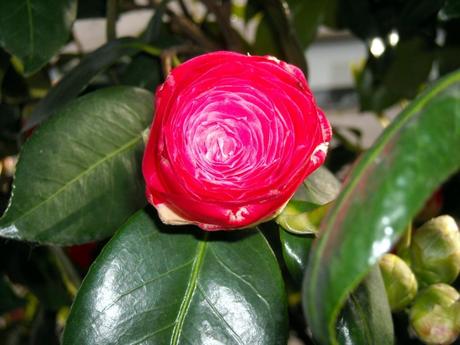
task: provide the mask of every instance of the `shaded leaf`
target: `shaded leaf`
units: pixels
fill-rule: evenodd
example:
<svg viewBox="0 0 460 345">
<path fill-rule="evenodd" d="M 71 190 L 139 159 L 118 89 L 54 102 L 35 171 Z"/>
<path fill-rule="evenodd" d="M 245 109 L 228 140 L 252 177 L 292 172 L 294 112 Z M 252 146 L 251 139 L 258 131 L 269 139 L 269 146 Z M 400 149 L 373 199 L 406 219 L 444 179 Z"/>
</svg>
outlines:
<svg viewBox="0 0 460 345">
<path fill-rule="evenodd" d="M 150 90 L 154 91 L 161 81 L 162 77 L 161 63 L 160 60 L 142 53 L 133 57 L 131 62 L 123 69 L 119 76 L 120 80 L 123 85 L 128 85 L 141 87 Z"/>
<path fill-rule="evenodd" d="M 442 24 L 444 32 L 445 37 L 443 46 L 438 48 L 438 60 L 439 72 L 441 76 L 454 71 L 460 67 L 460 59 L 458 58 L 460 55 L 460 18 L 456 18 Z"/>
<path fill-rule="evenodd" d="M 460 167 L 460 84 L 460 71 L 442 79 L 425 92 L 401 113 L 393 123 L 388 127 L 370 150 L 356 164 L 343 190 L 322 225 L 321 235 L 313 248 L 304 282 L 304 308 L 314 337 L 324 344 L 336 343 L 334 328 L 339 311 L 347 296 L 361 280 L 382 255 L 387 252 L 402 234 L 406 226 L 439 184 Z"/>
<path fill-rule="evenodd" d="M 1 240 L 0 245 L 0 271 L 3 271 L 13 283 L 24 286 L 35 295 L 43 306 L 48 310 L 52 310 L 56 311 L 63 306 L 67 306 L 71 303 L 71 299 L 63 280 L 55 259 L 47 247 L 32 248 L 26 244 L 14 241 L 5 242 Z"/>
<path fill-rule="evenodd" d="M 59 345 L 60 343 L 56 325 L 57 312 L 53 310 L 47 310 L 42 307 L 41 306 L 38 310 L 32 323 L 31 332 L 29 342 L 30 345 L 40 345 L 44 344 L 49 345 Z"/>
<path fill-rule="evenodd" d="M 282 48 L 280 44 L 279 40 L 277 40 L 275 32 L 273 30 L 270 22 L 266 14 L 261 16 L 261 18 L 257 28 L 255 40 L 251 48 L 253 54 L 262 55 L 267 55 L 276 56 L 280 57 L 283 56 Z"/>
<path fill-rule="evenodd" d="M 18 150 L 18 139 L 20 130 L 21 120 L 20 113 L 18 107 L 14 107 L 4 104 L 0 104 L 0 160 L 6 156 L 16 154 Z"/>
<path fill-rule="evenodd" d="M 456 0 L 447 0 L 444 5 L 439 14 L 439 16 L 442 20 L 447 21 L 453 19 L 455 19 L 460 18 L 460 1 Z"/>
<path fill-rule="evenodd" d="M 106 0 L 78 0 L 77 18 L 101 18 L 106 16 Z"/>
<path fill-rule="evenodd" d="M 438 11 L 442 6 L 445 0 L 408 0 L 403 2 L 399 1 L 379 1 L 357 0 L 339 0 L 339 17 L 338 22 L 346 25 L 355 35 L 364 40 L 372 39 L 376 37 L 385 38 L 390 32 L 394 31 L 398 32 L 401 36 L 410 37 L 418 33 L 424 32 L 436 24 L 436 15 Z"/>
<path fill-rule="evenodd" d="M 402 99 L 409 99 L 415 97 L 421 86 L 427 79 L 431 70 L 435 55 L 434 50 L 433 42 L 429 43 L 422 38 L 417 37 L 412 39 L 402 41 L 394 48 L 387 45 L 387 49 L 383 55 L 377 58 L 370 55 L 364 68 L 359 73 L 357 77 L 356 84 L 362 111 L 368 110 L 380 112 L 393 105 L 398 101 Z M 418 59 L 413 59 L 415 54 Z"/>
<path fill-rule="evenodd" d="M 314 39 L 319 25 L 323 22 L 326 10 L 330 0 L 287 0 L 292 16 L 293 25 L 296 31 L 301 46 L 305 49 Z"/>
<path fill-rule="evenodd" d="M 12 54 L 18 57 L 24 63 L 24 72 L 29 75 L 35 72 L 48 62 L 51 58 L 66 42 L 69 36 L 70 28 L 76 16 L 77 1 L 73 0 L 2 0 L 0 3 L 0 45 Z"/>
<path fill-rule="evenodd" d="M 338 339 L 340 344 L 355 345 L 363 344 L 384 345 L 390 345 L 394 343 L 393 321 L 382 278 L 379 268 L 375 266 L 364 280 L 350 296 L 345 305 L 337 324 L 336 328 Z"/>
<path fill-rule="evenodd" d="M 115 87 L 98 91 L 84 96 L 60 110 L 52 119 L 39 128 L 23 147 L 17 167 L 10 204 L 4 215 L 0 220 L 0 236 L 44 243 L 67 244 L 81 243 L 109 236 L 133 213 L 145 204 L 144 189 L 140 170 L 141 160 L 144 145 L 142 135 L 152 119 L 152 95 L 145 90 L 128 87 Z"/>
<path fill-rule="evenodd" d="M 276 259 L 264 237 L 256 230 L 213 233 L 203 233 L 197 228 L 188 227 L 182 232 L 176 228 L 162 226 L 145 212 L 141 211 L 131 218 L 109 242 L 90 270 L 72 308 L 63 337 L 63 345 L 108 344 L 121 343 L 168 344 L 287 344 L 287 319 L 284 286 Z"/>
<path fill-rule="evenodd" d="M 286 0 L 251 0 L 255 2 L 255 4 L 250 6 L 259 7 L 263 9 L 264 17 L 267 21 L 261 29 L 271 32 L 276 42 L 280 42 L 280 47 L 283 54 L 282 58 L 288 62 L 297 66 L 307 75 L 307 65 L 304 51 L 301 46 L 295 30 L 288 4 Z M 273 45 L 267 44 L 266 47 L 268 51 L 272 49 Z M 264 34 L 268 42 L 272 41 L 271 40 L 268 35 Z M 266 54 L 270 52 L 259 51 L 258 54 Z"/>
<path fill-rule="evenodd" d="M 0 274 L 0 316 L 5 313 L 13 310 L 20 307 L 24 306 L 25 301 L 18 297 L 13 291 L 10 284 L 4 276 Z"/>
<path fill-rule="evenodd" d="M 131 56 L 148 47 L 141 42 L 131 38 L 122 38 L 120 39 L 111 41 L 93 52 L 86 55 L 82 60 L 71 72 L 67 73 L 57 85 L 51 89 L 45 98 L 40 101 L 29 118 L 23 130 L 26 131 L 31 129 L 55 113 L 61 107 L 76 97 L 83 91 L 93 78 L 97 74 L 107 68 L 123 56 Z"/>
</svg>

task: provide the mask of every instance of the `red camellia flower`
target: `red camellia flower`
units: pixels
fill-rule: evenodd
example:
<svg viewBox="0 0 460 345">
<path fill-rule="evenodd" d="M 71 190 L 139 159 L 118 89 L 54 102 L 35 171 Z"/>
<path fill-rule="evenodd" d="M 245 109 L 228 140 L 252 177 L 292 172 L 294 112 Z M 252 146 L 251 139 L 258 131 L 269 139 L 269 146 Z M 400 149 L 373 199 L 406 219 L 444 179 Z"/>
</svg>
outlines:
<svg viewBox="0 0 460 345">
<path fill-rule="evenodd" d="M 331 128 L 323 113 L 317 106 L 303 74 L 298 68 L 270 56 L 252 56 L 229 52 L 215 52 L 196 57 L 175 68 L 156 92 L 156 110 L 143 161 L 143 172 L 146 183 L 146 194 L 149 202 L 155 206 L 162 221 L 168 224 L 193 223 L 205 230 L 215 230 L 244 228 L 270 219 L 280 212 L 305 178 L 324 162 L 331 135 Z"/>
</svg>

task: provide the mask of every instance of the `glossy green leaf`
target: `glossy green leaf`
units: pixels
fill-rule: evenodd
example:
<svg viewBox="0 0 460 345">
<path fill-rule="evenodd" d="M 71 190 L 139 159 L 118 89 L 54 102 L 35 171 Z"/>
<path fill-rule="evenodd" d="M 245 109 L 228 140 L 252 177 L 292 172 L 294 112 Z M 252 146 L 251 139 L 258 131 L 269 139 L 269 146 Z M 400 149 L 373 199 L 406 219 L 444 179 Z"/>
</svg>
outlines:
<svg viewBox="0 0 460 345">
<path fill-rule="evenodd" d="M 280 238 L 282 249 L 283 258 L 289 272 L 295 283 L 300 286 L 305 272 L 311 247 L 315 237 L 311 235 L 308 236 L 304 235 L 297 235 L 280 228 Z"/>
<path fill-rule="evenodd" d="M 115 87 L 97 91 L 82 97 L 62 109 L 51 119 L 36 131 L 23 147 L 17 167 L 10 204 L 5 214 L 0 220 L 0 236 L 44 243 L 66 244 L 81 243 L 110 236 L 133 213 L 145 204 L 144 189 L 140 170 L 143 147 L 143 132 L 148 126 L 152 117 L 152 95 L 145 90 L 128 87 Z"/>
<path fill-rule="evenodd" d="M 86 55 L 78 65 L 73 70 L 66 74 L 58 84 L 49 91 L 45 98 L 40 101 L 27 121 L 23 131 L 29 130 L 37 125 L 55 113 L 61 107 L 79 95 L 96 75 L 107 68 L 123 56 L 130 56 L 150 47 L 139 41 L 131 38 L 123 38 L 111 41 L 93 52 Z"/>
<path fill-rule="evenodd" d="M 23 62 L 24 68 L 24 72 L 29 75 L 35 72 L 48 62 L 51 58 L 66 42 L 69 36 L 71 26 L 76 16 L 77 1 L 73 0 L 2 0 L 0 3 L 0 45 L 12 54 L 18 57 Z"/>
<path fill-rule="evenodd" d="M 287 340 L 287 314 L 284 287 L 280 271 L 275 256 L 262 234 L 256 229 L 227 232 L 206 233 L 194 227 L 165 227 L 145 211 L 140 211 L 123 226 L 106 246 L 91 268 L 78 294 L 71 311 L 63 337 L 63 345 L 116 344 L 244 344 L 285 345 Z"/>
<path fill-rule="evenodd" d="M 356 287 L 369 270 L 385 252 L 387 252 L 401 235 L 408 223 L 439 184 L 460 167 L 460 81 L 460 71 L 446 77 L 427 90 L 400 114 L 397 118 L 384 132 L 374 145 L 360 160 L 354 167 L 343 190 L 322 225 L 320 239 L 313 248 L 304 282 L 303 292 L 305 313 L 314 336 L 323 344 L 336 343 L 334 328 L 340 309 L 349 293 Z"/>
<path fill-rule="evenodd" d="M 378 265 L 374 267 L 364 280 L 350 296 L 339 318 L 336 328 L 339 343 L 349 345 L 359 345 L 363 344 L 382 345 L 389 345 L 394 344 L 394 336 L 392 316 L 386 295 L 382 277 Z"/>
</svg>

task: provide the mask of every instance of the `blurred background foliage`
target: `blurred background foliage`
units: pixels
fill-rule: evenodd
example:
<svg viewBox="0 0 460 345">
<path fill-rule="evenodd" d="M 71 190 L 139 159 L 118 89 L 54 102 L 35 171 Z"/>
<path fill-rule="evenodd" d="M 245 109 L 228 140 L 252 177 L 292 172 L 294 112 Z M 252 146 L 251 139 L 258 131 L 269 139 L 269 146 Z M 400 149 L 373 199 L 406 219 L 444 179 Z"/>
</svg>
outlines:
<svg viewBox="0 0 460 345">
<path fill-rule="evenodd" d="M 297 65 L 309 75 L 307 52 L 318 37 L 318 30 L 325 35 L 352 35 L 366 47 L 367 57 L 357 65 L 351 67 L 355 82 L 354 88 L 346 91 L 356 100 L 354 105 L 362 111 L 371 111 L 384 126 L 389 120 L 385 113 L 393 107 L 400 107 L 422 90 L 428 83 L 460 67 L 460 0 L 249 0 L 245 1 L 215 0 L 153 0 L 149 1 L 115 0 L 31 0 L 33 11 L 27 15 L 27 0 L 1 0 L 0 5 L 0 214 L 6 209 L 16 161 L 21 146 L 35 128 L 55 110 L 77 96 L 105 86 L 118 84 L 138 86 L 153 91 L 164 79 L 169 70 L 182 61 L 204 52 L 223 49 L 262 55 L 269 54 Z M 65 248 L 30 245 L 9 240 L 0 240 L 0 344 L 57 344 L 73 298 L 89 266 L 105 242 Z M 360 144 L 361 130 L 350 126 L 335 125 L 335 141 L 326 165 L 340 176 L 364 149 Z M 433 197 L 418 217 L 422 221 L 443 212 L 460 217 L 458 198 L 460 179 L 456 174 Z M 90 19 L 106 18 L 106 43 L 96 49 L 86 49 L 72 29 L 73 22 Z M 117 32 L 117 19 L 124 14 L 140 10 L 149 10 L 151 15 L 146 26 L 136 37 L 120 38 Z M 299 306 L 299 297 L 294 292 L 290 297 L 291 327 L 298 337 L 309 343 Z M 335 90 L 328 90 L 329 96 L 318 99 L 325 108 L 334 107 Z M 418 342 L 407 338 L 404 325 L 396 330 L 406 344 Z M 322 104 L 322 98 L 331 102 Z"/>
</svg>

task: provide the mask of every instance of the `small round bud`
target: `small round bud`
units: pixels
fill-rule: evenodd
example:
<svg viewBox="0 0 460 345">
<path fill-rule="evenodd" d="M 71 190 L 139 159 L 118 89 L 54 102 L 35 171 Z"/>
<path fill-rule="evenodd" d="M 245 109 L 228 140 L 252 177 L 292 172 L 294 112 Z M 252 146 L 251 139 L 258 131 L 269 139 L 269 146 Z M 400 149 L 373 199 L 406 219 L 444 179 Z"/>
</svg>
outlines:
<svg viewBox="0 0 460 345">
<path fill-rule="evenodd" d="M 410 255 L 412 268 L 420 284 L 424 286 L 436 283 L 450 283 L 454 281 L 460 272 L 460 235 L 457 224 L 453 218 L 447 215 L 443 215 L 432 219 L 415 231 L 412 240 L 410 250 Z"/>
<path fill-rule="evenodd" d="M 432 285 L 420 293 L 416 298 L 410 312 L 410 324 L 412 329 L 420 340 L 428 344 L 436 344 L 445 345 L 452 344 L 457 338 L 460 332 L 459 317 L 460 310 L 458 301 L 460 297 L 459 293 L 452 287 L 442 283 Z"/>
<path fill-rule="evenodd" d="M 417 282 L 415 276 L 408 265 L 400 258 L 393 254 L 386 254 L 381 258 L 379 263 L 389 303 L 392 311 L 397 311 L 401 310 L 409 304 L 414 298 L 417 292 Z"/>
</svg>

